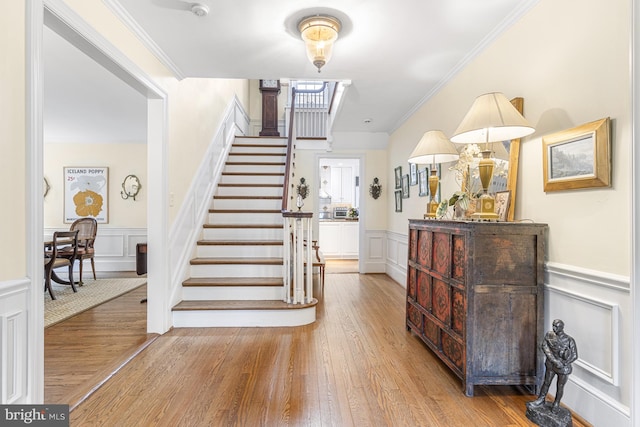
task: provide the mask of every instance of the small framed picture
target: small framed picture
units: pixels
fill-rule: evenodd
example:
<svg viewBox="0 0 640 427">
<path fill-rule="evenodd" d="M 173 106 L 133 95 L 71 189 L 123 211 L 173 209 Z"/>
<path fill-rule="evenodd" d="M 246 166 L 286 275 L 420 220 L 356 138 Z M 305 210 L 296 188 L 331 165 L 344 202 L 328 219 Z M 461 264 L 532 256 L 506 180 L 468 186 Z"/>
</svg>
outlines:
<svg viewBox="0 0 640 427">
<path fill-rule="evenodd" d="M 409 198 L 410 194 L 409 193 L 409 174 L 406 174 L 402 176 L 402 188 L 401 186 L 402 194 L 402 198 Z"/>
<path fill-rule="evenodd" d="M 417 194 L 421 197 L 427 196 L 428 194 L 428 170 L 429 169 L 425 168 L 423 169 L 418 171 L 418 187 L 419 193 Z"/>
<path fill-rule="evenodd" d="M 418 183 L 417 164 L 413 163 L 410 163 L 410 185 L 417 185 Z"/>
<path fill-rule="evenodd" d="M 402 191 L 400 190 L 395 190 L 395 212 L 402 212 Z"/>
<path fill-rule="evenodd" d="M 394 169 L 395 175 L 395 189 L 399 189 L 401 188 L 402 170 L 401 166 L 399 166 Z"/>
<path fill-rule="evenodd" d="M 496 192 L 495 197 L 495 210 L 499 221 L 507 221 L 507 215 L 509 210 L 510 200 L 510 191 L 505 191 Z"/>
<path fill-rule="evenodd" d="M 543 162 L 544 192 L 598 187 L 609 187 L 611 183 L 611 131 L 610 118 L 608 117 L 576 127 L 542 137 L 543 149 Z"/>
</svg>

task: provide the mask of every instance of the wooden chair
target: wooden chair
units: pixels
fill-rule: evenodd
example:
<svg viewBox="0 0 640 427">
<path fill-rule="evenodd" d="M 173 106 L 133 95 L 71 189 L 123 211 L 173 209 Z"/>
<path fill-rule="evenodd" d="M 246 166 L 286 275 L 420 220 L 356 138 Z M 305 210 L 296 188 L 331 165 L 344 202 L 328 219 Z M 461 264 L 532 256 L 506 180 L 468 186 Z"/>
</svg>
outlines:
<svg viewBox="0 0 640 427">
<path fill-rule="evenodd" d="M 70 285 L 75 293 L 77 292 L 73 278 L 73 264 L 77 254 L 78 242 L 77 238 L 78 234 L 77 230 L 73 231 L 62 231 L 54 232 L 52 242 L 45 242 L 44 272 L 45 280 L 45 290 L 49 291 L 52 300 L 56 300 L 51 284 L 52 280 L 61 284 Z M 54 269 L 61 267 L 68 267 L 68 281 L 61 280 L 56 274 Z M 61 252 L 67 254 L 63 256 L 58 255 Z"/>
<path fill-rule="evenodd" d="M 96 275 L 94 257 L 95 252 L 94 245 L 97 233 L 97 223 L 96 219 L 87 217 L 88 218 L 81 218 L 73 222 L 70 227 L 70 231 L 78 231 L 78 247 L 75 259 L 79 260 L 79 284 L 83 285 L 83 261 L 90 258 L 94 281 L 96 279 Z"/>
</svg>

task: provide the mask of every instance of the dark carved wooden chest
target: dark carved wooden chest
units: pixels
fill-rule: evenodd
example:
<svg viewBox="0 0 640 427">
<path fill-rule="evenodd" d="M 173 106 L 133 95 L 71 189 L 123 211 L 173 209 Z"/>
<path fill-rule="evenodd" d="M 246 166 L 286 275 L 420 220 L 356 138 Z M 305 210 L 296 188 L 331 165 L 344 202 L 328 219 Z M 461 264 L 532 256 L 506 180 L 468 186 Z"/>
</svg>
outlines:
<svg viewBox="0 0 640 427">
<path fill-rule="evenodd" d="M 406 326 L 423 340 L 426 344 L 463 382 L 464 393 L 472 397 L 474 385 L 527 385 L 536 394 L 544 376 L 544 356 L 539 347 L 544 334 L 543 313 L 544 292 L 543 283 L 546 225 L 528 223 L 482 222 L 423 220 L 410 220 L 407 279 L 407 297 Z"/>
</svg>

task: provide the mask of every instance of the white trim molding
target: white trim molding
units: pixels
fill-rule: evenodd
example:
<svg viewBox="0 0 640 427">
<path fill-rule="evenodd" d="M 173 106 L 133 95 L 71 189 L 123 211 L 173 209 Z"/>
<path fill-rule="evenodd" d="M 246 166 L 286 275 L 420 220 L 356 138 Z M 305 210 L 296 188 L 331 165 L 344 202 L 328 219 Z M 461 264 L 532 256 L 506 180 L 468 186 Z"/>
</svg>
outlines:
<svg viewBox="0 0 640 427">
<path fill-rule="evenodd" d="M 198 238 L 201 234 L 203 225 L 210 206 L 213 195 L 218 184 L 231 146 L 236 136 L 244 136 L 249 127 L 250 120 L 238 98 L 234 96 L 227 108 L 224 117 L 211 141 L 191 184 L 169 233 L 169 243 L 170 259 L 174 260 L 171 265 L 170 300 L 170 306 L 177 304 L 182 298 L 182 283 L 189 273 L 190 260 L 193 256 L 195 246 Z"/>
<path fill-rule="evenodd" d="M 360 264 L 363 267 L 359 270 L 363 273 L 386 273 L 387 269 L 386 266 L 387 232 L 383 230 L 366 230 L 364 239 L 365 243 L 359 252 L 360 252 Z"/>
<path fill-rule="evenodd" d="M 28 297 L 31 280 L 25 279 L 0 282 L 0 356 L 2 362 L 0 366 L 0 403 L 5 404 L 27 403 L 29 399 L 28 392 L 28 339 Z"/>
<path fill-rule="evenodd" d="M 184 73 L 173 61 L 155 42 L 149 35 L 117 0 L 103 0 L 103 3 L 110 9 L 112 13 L 122 21 L 125 25 L 142 43 L 167 69 L 171 71 L 176 79 L 181 80 L 187 76 Z"/>
<path fill-rule="evenodd" d="M 576 341 L 578 352 L 578 359 L 573 365 L 574 369 L 569 379 L 562 402 L 586 420 L 594 425 L 631 426 L 629 402 L 621 401 L 620 397 L 633 386 L 631 379 L 631 350 L 632 344 L 629 339 L 631 335 L 631 324 L 622 320 L 630 317 L 630 282 L 628 277 L 550 262 L 545 267 L 545 330 L 550 330 L 553 319 L 559 318 L 565 322 L 565 329 Z"/>
<path fill-rule="evenodd" d="M 408 251 L 408 236 L 403 234 L 388 231 L 386 238 L 386 274 L 388 275 L 394 280 L 404 287 L 406 286 Z"/>
</svg>

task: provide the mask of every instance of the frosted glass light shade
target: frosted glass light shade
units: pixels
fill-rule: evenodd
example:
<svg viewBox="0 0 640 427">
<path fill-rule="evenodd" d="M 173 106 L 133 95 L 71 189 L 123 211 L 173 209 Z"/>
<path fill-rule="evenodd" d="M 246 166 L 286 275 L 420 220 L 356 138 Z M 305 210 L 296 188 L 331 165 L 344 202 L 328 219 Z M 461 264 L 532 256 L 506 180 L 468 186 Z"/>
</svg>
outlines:
<svg viewBox="0 0 640 427">
<path fill-rule="evenodd" d="M 305 43 L 308 59 L 317 67 L 319 72 L 322 67 L 330 60 L 333 48 L 333 43 L 337 40 L 341 25 L 340 21 L 337 18 L 321 15 L 304 18 L 298 25 L 301 36 Z"/>
</svg>

